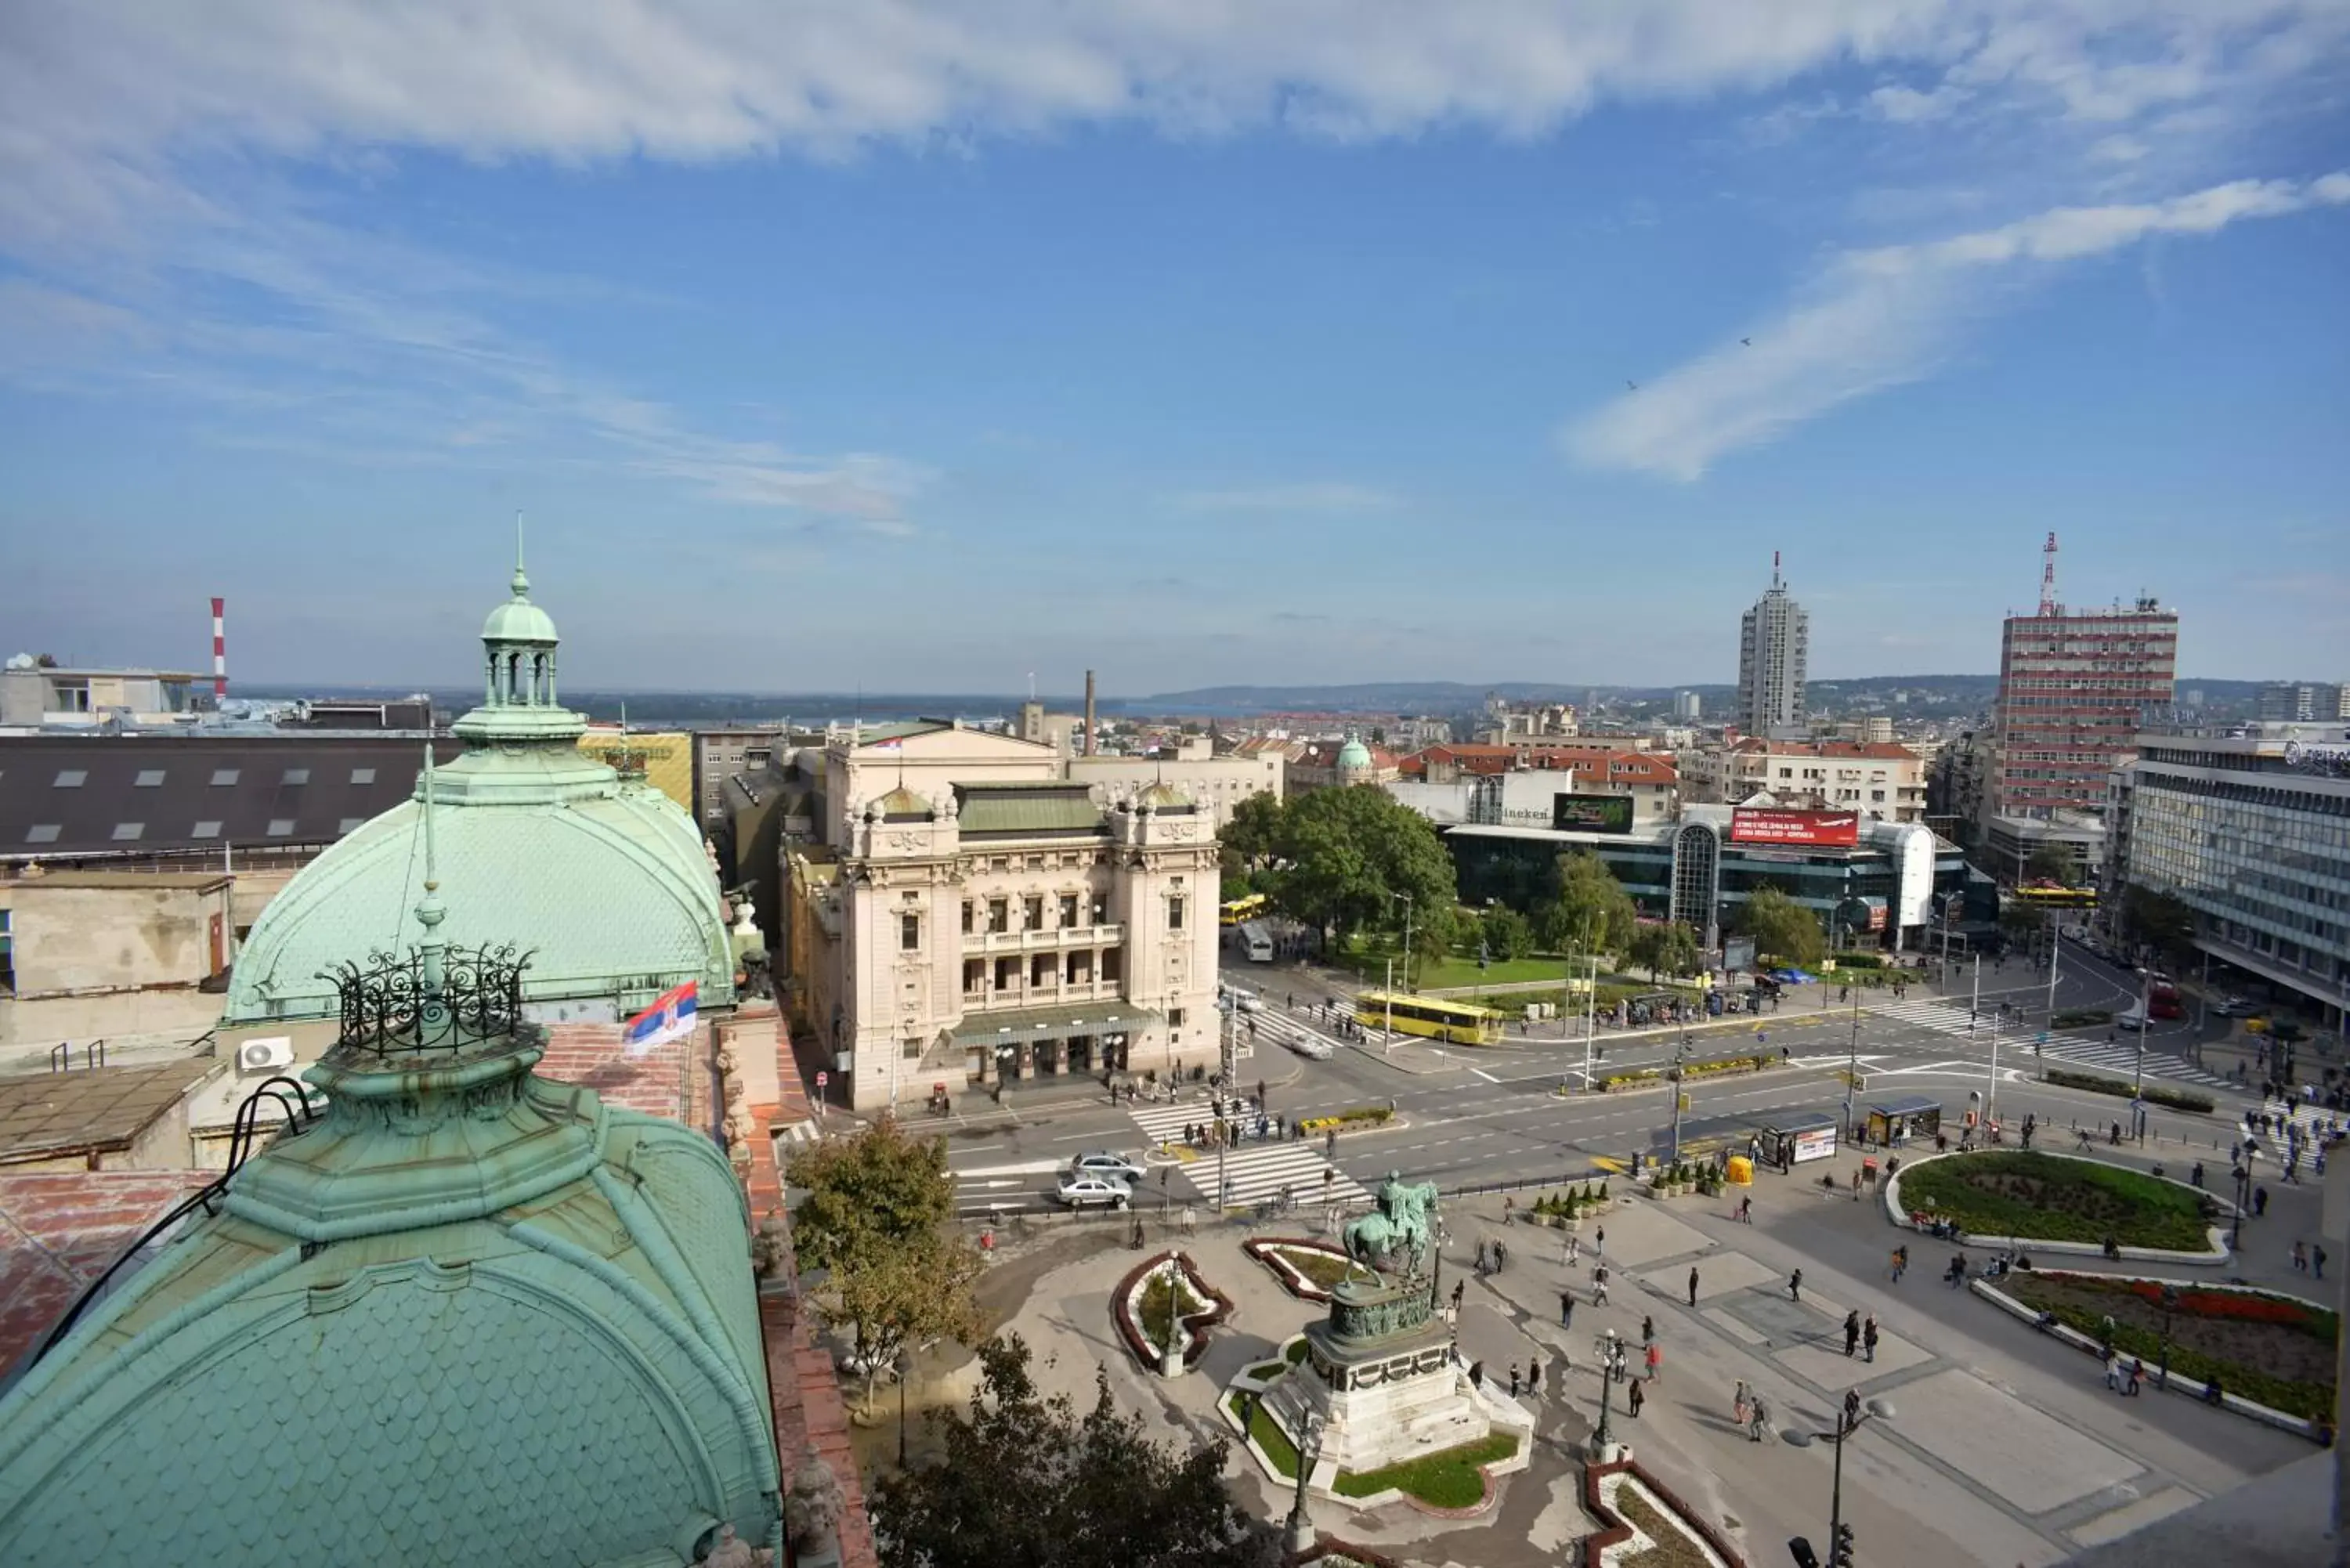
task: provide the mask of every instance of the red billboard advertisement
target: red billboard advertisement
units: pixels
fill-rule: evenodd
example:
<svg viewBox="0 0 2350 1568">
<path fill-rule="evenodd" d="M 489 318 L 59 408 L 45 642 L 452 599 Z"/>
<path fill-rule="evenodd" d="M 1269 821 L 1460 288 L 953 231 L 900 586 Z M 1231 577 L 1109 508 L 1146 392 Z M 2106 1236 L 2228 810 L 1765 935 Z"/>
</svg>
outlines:
<svg viewBox="0 0 2350 1568">
<path fill-rule="evenodd" d="M 1788 845 L 1849 846 L 1857 845 L 1857 813 L 1768 808 L 1737 808 L 1732 813 L 1730 841 L 1738 844 Z"/>
</svg>

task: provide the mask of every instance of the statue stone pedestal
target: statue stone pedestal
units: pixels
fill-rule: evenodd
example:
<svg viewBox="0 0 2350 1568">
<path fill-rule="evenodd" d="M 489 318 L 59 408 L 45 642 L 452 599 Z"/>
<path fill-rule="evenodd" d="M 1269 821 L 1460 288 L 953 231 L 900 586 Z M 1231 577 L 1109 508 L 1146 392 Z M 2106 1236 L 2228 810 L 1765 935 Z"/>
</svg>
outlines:
<svg viewBox="0 0 2350 1568">
<path fill-rule="evenodd" d="M 1315 1490 L 1329 1491 L 1339 1470 L 1362 1472 L 1482 1439 L 1492 1429 L 1492 1418 L 1453 1356 L 1450 1333 L 1430 1310 L 1426 1284 L 1348 1281 L 1334 1293 L 1331 1322 L 1307 1327 L 1307 1358 L 1265 1392 L 1265 1407 L 1294 1443 L 1297 1434 L 1320 1424 L 1319 1458 L 1314 1479 Z"/>
</svg>

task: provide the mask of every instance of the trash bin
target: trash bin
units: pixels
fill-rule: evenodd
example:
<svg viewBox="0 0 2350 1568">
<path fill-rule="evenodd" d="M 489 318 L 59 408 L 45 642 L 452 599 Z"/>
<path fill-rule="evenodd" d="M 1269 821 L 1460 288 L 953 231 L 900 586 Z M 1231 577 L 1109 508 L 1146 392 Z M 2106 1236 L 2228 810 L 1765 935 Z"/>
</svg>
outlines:
<svg viewBox="0 0 2350 1568">
<path fill-rule="evenodd" d="M 1753 1179 L 1752 1161 L 1744 1155 L 1731 1155 L 1726 1162 L 1726 1179 L 1729 1183 L 1736 1185 L 1751 1185 Z"/>
<path fill-rule="evenodd" d="M 1864 1182 L 1872 1186 L 1877 1182 L 1878 1172 L 1877 1160 L 1873 1157 L 1865 1157 L 1862 1162 L 1861 1170 Z"/>
</svg>

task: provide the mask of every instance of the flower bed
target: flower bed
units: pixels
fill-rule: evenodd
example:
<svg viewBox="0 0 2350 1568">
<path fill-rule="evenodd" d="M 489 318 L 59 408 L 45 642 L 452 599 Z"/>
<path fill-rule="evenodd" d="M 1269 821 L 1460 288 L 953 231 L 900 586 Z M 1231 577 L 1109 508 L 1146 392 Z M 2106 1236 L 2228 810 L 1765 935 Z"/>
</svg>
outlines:
<svg viewBox="0 0 2350 1568">
<path fill-rule="evenodd" d="M 1315 1303 L 1328 1302 L 1331 1291 L 1351 1266 L 1343 1250 L 1325 1242 L 1295 1238 L 1256 1238 L 1244 1242 L 1243 1251 L 1267 1267 L 1291 1295 Z"/>
<path fill-rule="evenodd" d="M 1160 1367 L 1164 1319 L 1157 1325 L 1163 1331 L 1155 1338 L 1144 1330 L 1143 1320 L 1155 1284 L 1161 1303 L 1168 1286 L 1158 1282 L 1173 1279 L 1180 1293 L 1179 1344 L 1184 1366 L 1195 1366 L 1207 1346 L 1207 1329 L 1229 1317 L 1233 1308 L 1230 1299 L 1207 1282 L 1188 1255 L 1176 1251 L 1158 1254 L 1128 1272 L 1112 1294 L 1112 1315 L 1122 1340 L 1144 1367 L 1155 1370 Z"/>
<path fill-rule="evenodd" d="M 1333 1129 L 1352 1130 L 1386 1124 L 1395 1114 L 1386 1106 L 1366 1106 L 1347 1108 L 1333 1115 L 1305 1118 L 1297 1125 L 1308 1135 L 1324 1133 Z"/>
<path fill-rule="evenodd" d="M 1901 1203 L 1913 1214 L 1928 1213 L 1954 1221 L 1970 1235 L 2099 1244 L 2110 1236 L 2124 1246 L 2199 1253 L 2210 1249 L 2210 1225 L 2219 1210 L 2215 1200 L 2188 1185 L 2085 1159 L 2031 1151 L 1991 1151 L 1933 1157 L 1906 1167 L 1900 1173 Z"/>
<path fill-rule="evenodd" d="M 1680 1069 L 1684 1081 L 1693 1078 L 1753 1072 L 1778 1065 L 1781 1058 L 1774 1054 L 1756 1054 L 1684 1064 Z M 1601 1093 L 1650 1086 L 1665 1082 L 1665 1070 L 1650 1068 L 1607 1075 L 1598 1080 Z"/>
<path fill-rule="evenodd" d="M 2137 1096 L 2148 1102 L 2176 1109 L 2210 1114 L 2217 1104 L 2210 1096 L 2150 1082 L 2141 1090 L 2127 1081 L 2084 1072 L 2053 1068 L 2043 1072 L 2043 1081 L 2052 1085 L 2126 1098 Z"/>
<path fill-rule="evenodd" d="M 1718 1532 L 1689 1509 L 1676 1494 L 1630 1459 L 1608 1464 L 1586 1466 L 1584 1481 L 1586 1509 L 1601 1521 L 1604 1528 L 1585 1537 L 1582 1561 L 1586 1568 L 1745 1568 L 1744 1561 Z"/>
<path fill-rule="evenodd" d="M 2174 1376 L 2204 1384 L 2215 1376 L 2227 1391 L 2306 1420 L 2329 1417 L 2334 1406 L 2337 1314 L 2298 1298 L 2251 1289 L 2180 1284 L 2171 1323 L 2168 1365 Z M 2103 1339 L 2105 1319 L 2113 1318 L 2113 1342 L 2118 1353 L 2142 1360 L 2149 1374 L 2161 1366 L 2164 1347 L 2161 1294 L 2166 1281 L 2058 1271 L 2014 1271 L 1998 1282 L 2006 1294 L 2095 1339 Z"/>
</svg>

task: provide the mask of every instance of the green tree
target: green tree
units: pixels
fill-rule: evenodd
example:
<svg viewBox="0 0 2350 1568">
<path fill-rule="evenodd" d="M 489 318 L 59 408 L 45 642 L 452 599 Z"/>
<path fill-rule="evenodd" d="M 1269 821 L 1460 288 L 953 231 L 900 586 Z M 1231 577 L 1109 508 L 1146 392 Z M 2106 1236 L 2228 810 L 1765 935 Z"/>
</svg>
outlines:
<svg viewBox="0 0 2350 1568">
<path fill-rule="evenodd" d="M 1998 921 L 2002 934 L 2012 941 L 2020 943 L 2031 941 L 2047 924 L 2047 912 L 2020 901 L 2003 903 Z"/>
<path fill-rule="evenodd" d="M 2027 882 L 2052 882 L 2066 888 L 2076 886 L 2080 881 L 2079 862 L 2072 851 L 2064 846 L 2051 842 L 2044 842 L 2033 850 L 2023 865 L 2022 879 Z"/>
<path fill-rule="evenodd" d="M 1765 885 L 1750 895 L 1740 912 L 1738 929 L 1756 940 L 1758 954 L 1770 956 L 1783 964 L 1808 965 L 1819 962 L 1826 949 L 1818 916 L 1777 888 Z"/>
<path fill-rule="evenodd" d="M 1536 911 L 1536 928 L 1542 942 L 1554 950 L 1626 950 L 1638 924 L 1637 905 L 1603 860 L 1590 850 L 1575 850 L 1560 855 L 1555 862 L 1552 894 Z"/>
<path fill-rule="evenodd" d="M 1093 1407 L 1082 1416 L 1067 1395 L 1043 1397 L 1036 1386 L 1025 1342 L 1014 1336 L 992 1339 L 980 1347 L 981 1379 L 966 1412 L 948 1411 L 932 1418 L 943 1449 L 939 1458 L 882 1478 L 875 1490 L 882 1568 L 1090 1568 L 1111 1563 L 1148 1568 L 1270 1568 L 1283 1556 L 1276 1533 L 1238 1508 L 1222 1477 L 1228 1449 L 1221 1437 L 1184 1451 L 1150 1440 L 1139 1417 L 1120 1414 L 1110 1394 L 1107 1374 L 1097 1369 Z"/>
<path fill-rule="evenodd" d="M 1534 950 L 1534 934 L 1532 923 L 1520 912 L 1504 905 L 1493 907 L 1485 911 L 1480 921 L 1480 933 L 1492 961 L 1499 961 L 1523 958 Z"/>
<path fill-rule="evenodd" d="M 981 1266 L 974 1249 L 950 1232 L 954 1196 L 943 1138 L 914 1139 L 886 1114 L 854 1136 L 804 1147 L 789 1162 L 788 1181 L 808 1191 L 792 1225 L 795 1255 L 804 1271 L 823 1272 L 810 1293 L 818 1312 L 830 1324 L 847 1330 L 858 1349 L 868 1407 L 879 1377 L 907 1345 L 941 1336 L 969 1339 L 980 1326 L 972 1292 Z"/>
<path fill-rule="evenodd" d="M 2194 954 L 2195 917 L 2192 909 L 2174 895 L 2131 883 L 2125 888 L 2122 909 L 2124 927 L 2135 940 L 2157 949 L 2175 966 L 2183 966 Z"/>
<path fill-rule="evenodd" d="M 1269 792 L 1247 796 L 1237 805 L 1219 835 L 1228 878 L 1237 873 L 1255 873 L 1271 867 L 1284 831 L 1284 801 Z"/>
<path fill-rule="evenodd" d="M 1327 938 L 1341 939 L 1364 929 L 1403 926 L 1404 911 L 1392 896 L 1411 896 L 1415 930 L 1430 915 L 1449 913 L 1456 901 L 1451 857 L 1429 822 L 1374 785 L 1315 790 L 1285 806 L 1275 853 L 1282 865 L 1274 897 L 1284 912 L 1315 927 Z"/>
<path fill-rule="evenodd" d="M 1685 922 L 1670 921 L 1663 922 L 1644 922 L 1637 927 L 1628 948 L 1631 961 L 1648 970 L 1653 983 L 1667 974 L 1680 978 L 1695 971 L 1702 952 L 1699 937 Z"/>
</svg>

